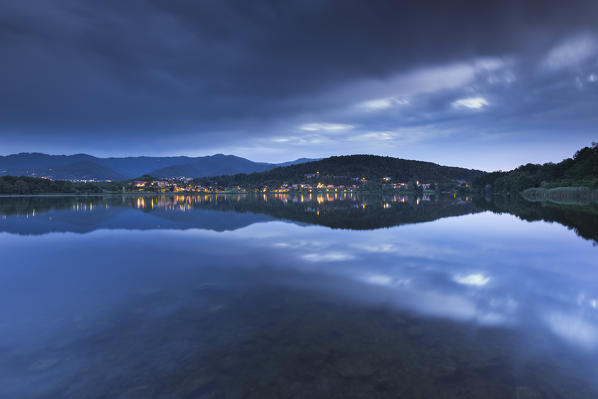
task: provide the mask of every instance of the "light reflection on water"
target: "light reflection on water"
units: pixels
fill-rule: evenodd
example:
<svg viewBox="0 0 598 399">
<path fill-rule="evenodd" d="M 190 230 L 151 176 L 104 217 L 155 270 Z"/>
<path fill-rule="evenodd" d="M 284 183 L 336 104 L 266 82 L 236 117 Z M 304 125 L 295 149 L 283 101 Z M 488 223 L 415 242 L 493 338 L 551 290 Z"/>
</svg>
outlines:
<svg viewBox="0 0 598 399">
<path fill-rule="evenodd" d="M 596 397 L 595 377 L 598 373 L 598 287 L 597 248 L 558 223 L 525 222 L 512 215 L 486 212 L 465 201 L 421 201 L 381 198 L 359 198 L 319 203 L 317 199 L 283 212 L 272 202 L 293 206 L 292 197 L 251 204 L 243 197 L 207 198 L 202 197 L 124 198 L 61 201 L 49 199 L 35 203 L 36 210 L 2 198 L 0 208 L 7 217 L 0 220 L 0 315 L 0 345 L 5 355 L 0 359 L 0 385 L 8 397 L 314 397 L 568 397 Z M 319 207 L 323 226 L 311 224 L 311 207 Z M 362 211 L 362 203 L 368 203 L 372 211 Z M 356 226 L 357 230 L 325 227 Z M 367 231 L 364 226 L 385 227 Z"/>
</svg>

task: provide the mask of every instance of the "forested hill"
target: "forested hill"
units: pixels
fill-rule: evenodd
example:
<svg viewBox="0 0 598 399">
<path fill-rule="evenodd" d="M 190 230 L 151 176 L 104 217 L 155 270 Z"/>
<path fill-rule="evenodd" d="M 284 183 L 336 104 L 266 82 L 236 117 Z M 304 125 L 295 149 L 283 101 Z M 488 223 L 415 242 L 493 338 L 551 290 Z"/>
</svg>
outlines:
<svg viewBox="0 0 598 399">
<path fill-rule="evenodd" d="M 405 182 L 416 180 L 427 182 L 441 182 L 472 181 L 486 173 L 481 171 L 456 167 L 441 166 L 435 163 L 372 155 L 350 155 L 348 156 L 335 156 L 316 161 L 283 167 L 279 167 L 265 172 L 248 174 L 240 174 L 232 176 L 221 176 L 213 178 L 223 185 L 264 184 L 298 183 L 306 180 L 306 176 L 317 174 L 319 179 L 350 180 L 354 178 L 365 178 L 369 180 L 378 180 L 389 176 L 394 182 Z"/>
<path fill-rule="evenodd" d="M 102 186 L 97 183 L 77 183 L 69 181 L 59 180 L 53 180 L 41 178 L 6 176 L 0 176 L 0 195 L 32 195 L 52 193 L 61 194 L 91 194 L 103 192 Z M 107 186 L 113 183 L 103 183 Z"/>
<path fill-rule="evenodd" d="M 573 158 L 568 158 L 558 163 L 547 163 L 542 165 L 529 163 L 507 172 L 495 172 L 482 175 L 474 182 L 476 186 L 497 192 L 520 192 L 526 189 L 536 187 L 543 187 L 548 188 L 582 186 L 593 188 L 598 188 L 598 143 L 593 143 L 591 147 L 585 147 L 576 152 Z"/>
</svg>

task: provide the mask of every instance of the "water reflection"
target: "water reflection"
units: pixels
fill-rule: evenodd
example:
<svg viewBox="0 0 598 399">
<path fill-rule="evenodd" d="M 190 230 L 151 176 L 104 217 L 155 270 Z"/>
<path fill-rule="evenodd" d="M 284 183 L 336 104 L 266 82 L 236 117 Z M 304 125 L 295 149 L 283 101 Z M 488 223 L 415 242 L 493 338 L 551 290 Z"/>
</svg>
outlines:
<svg viewBox="0 0 598 399">
<path fill-rule="evenodd" d="M 182 229 L 197 228 L 221 231 L 236 229 L 256 223 L 279 219 L 343 229 L 375 229 L 436 220 L 442 218 L 481 212 L 488 210 L 497 213 L 509 213 L 528 221 L 541 221 L 556 222 L 566 226 L 585 239 L 598 243 L 598 203 L 589 203 L 575 206 L 551 203 L 533 203 L 520 198 L 497 197 L 492 199 L 450 196 L 424 196 L 419 198 L 399 195 L 377 195 L 349 192 L 324 194 L 308 193 L 205 195 L 87 197 L 46 197 L 0 198 L 0 231 L 24 234 L 41 234 L 60 231 L 69 231 L 82 233 L 104 228 L 113 229 Z M 23 224 L 19 218 L 30 220 Z M 225 218 L 221 212 L 229 212 Z"/>
<path fill-rule="evenodd" d="M 293 201 L 293 197 L 269 197 L 267 203 L 238 196 L 206 197 L 135 197 L 33 200 L 34 209 L 21 203 L 2 206 L 4 233 L 0 233 L 0 251 L 3 257 L 0 272 L 0 342 L 4 355 L 0 360 L 0 385 L 8 397 L 288 397 L 557 398 L 595 398 L 598 394 L 598 287 L 597 248 L 560 224 L 537 221 L 530 223 L 512 215 L 488 212 L 466 200 L 434 199 L 423 201 L 369 197 L 319 202 Z M 37 232 L 64 231 L 60 234 L 21 235 L 37 220 L 45 220 Z M 327 219 L 320 225 L 310 222 L 315 213 L 306 209 L 317 208 Z M 46 228 L 59 220 L 62 230 Z M 395 227 L 367 230 L 363 226 L 388 227 Z"/>
<path fill-rule="evenodd" d="M 477 198 L 475 202 L 477 206 L 499 213 L 507 212 L 516 215 L 522 219 L 528 221 L 539 221 L 556 222 L 566 226 L 571 229 L 580 236 L 598 243 L 598 203 L 594 202 L 581 203 L 572 205 L 567 203 L 543 202 L 531 202 L 519 197 L 510 198 L 500 197 L 490 199 L 484 198 Z"/>
<path fill-rule="evenodd" d="M 40 234 L 59 231 L 88 232 L 98 229 L 180 229 L 197 228 L 221 231 L 239 228 L 255 223 L 272 220 L 276 218 L 343 229 L 373 229 L 411 223 L 425 222 L 444 217 L 461 215 L 482 211 L 468 199 L 457 199 L 445 197 L 433 198 L 428 196 L 419 198 L 394 195 L 361 195 L 357 193 L 327 194 L 286 194 L 259 195 L 146 196 L 90 197 L 59 197 L 0 198 L 0 231 L 24 234 Z M 24 217 L 28 223 L 21 222 Z M 222 212 L 228 212 L 224 218 Z"/>
</svg>

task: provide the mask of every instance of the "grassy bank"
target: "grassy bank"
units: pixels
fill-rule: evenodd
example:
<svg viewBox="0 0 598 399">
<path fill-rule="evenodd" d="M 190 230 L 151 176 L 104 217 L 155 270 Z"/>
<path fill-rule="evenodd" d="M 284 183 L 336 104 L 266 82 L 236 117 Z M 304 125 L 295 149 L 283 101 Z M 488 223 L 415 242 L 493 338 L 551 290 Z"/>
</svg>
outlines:
<svg viewBox="0 0 598 399">
<path fill-rule="evenodd" d="M 554 188 L 530 188 L 523 191 L 522 196 L 529 201 L 549 201 L 564 204 L 582 204 L 592 202 L 598 202 L 598 190 L 585 187 L 558 187 Z"/>
</svg>

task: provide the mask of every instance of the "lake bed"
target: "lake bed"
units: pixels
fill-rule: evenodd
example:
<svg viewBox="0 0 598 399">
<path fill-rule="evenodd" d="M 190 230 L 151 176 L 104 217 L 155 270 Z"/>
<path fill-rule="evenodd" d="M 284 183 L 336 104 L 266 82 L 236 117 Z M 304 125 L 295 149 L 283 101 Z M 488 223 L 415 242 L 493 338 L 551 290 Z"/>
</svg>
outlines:
<svg viewBox="0 0 598 399">
<path fill-rule="evenodd" d="M 466 198 L 353 197 L 276 195 L 272 196 L 205 196 L 0 199 L 0 291 L 1 385 L 5 397 L 236 398 L 292 397 L 527 398 L 592 398 L 598 396 L 598 269 L 596 244 L 586 226 L 568 225 L 539 220 L 530 222 Z"/>
</svg>

